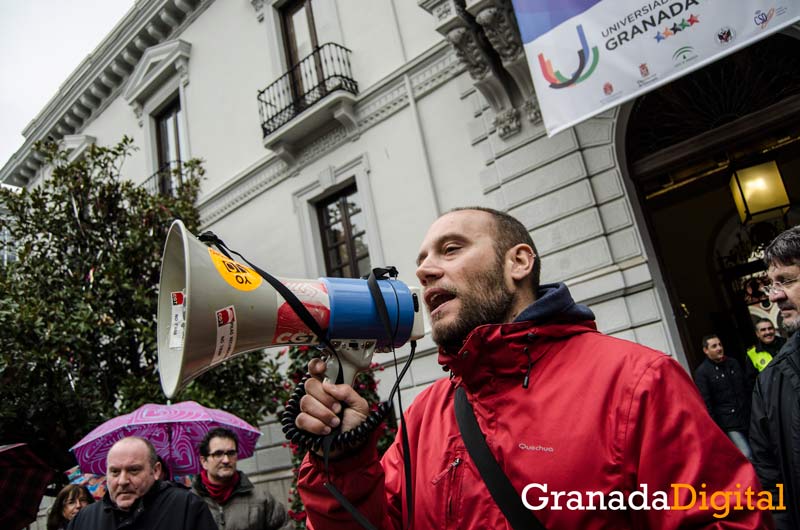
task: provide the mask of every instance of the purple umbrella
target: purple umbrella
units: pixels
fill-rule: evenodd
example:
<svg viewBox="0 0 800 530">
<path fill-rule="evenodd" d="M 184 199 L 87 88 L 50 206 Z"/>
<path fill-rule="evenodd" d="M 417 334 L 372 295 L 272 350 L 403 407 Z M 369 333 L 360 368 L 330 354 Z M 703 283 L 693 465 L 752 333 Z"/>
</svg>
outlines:
<svg viewBox="0 0 800 530">
<path fill-rule="evenodd" d="M 83 473 L 106 474 L 106 456 L 112 445 L 122 437 L 137 436 L 145 438 L 152 442 L 157 452 L 167 463 L 174 475 L 197 474 L 201 468 L 199 460 L 198 445 L 208 430 L 217 427 L 224 427 L 233 431 L 238 437 L 238 458 L 246 458 L 252 456 L 257 441 L 261 434 L 256 428 L 232 414 L 215 409 L 209 409 L 190 400 L 172 405 L 146 404 L 131 413 L 114 418 L 98 426 L 71 448 Z"/>
</svg>

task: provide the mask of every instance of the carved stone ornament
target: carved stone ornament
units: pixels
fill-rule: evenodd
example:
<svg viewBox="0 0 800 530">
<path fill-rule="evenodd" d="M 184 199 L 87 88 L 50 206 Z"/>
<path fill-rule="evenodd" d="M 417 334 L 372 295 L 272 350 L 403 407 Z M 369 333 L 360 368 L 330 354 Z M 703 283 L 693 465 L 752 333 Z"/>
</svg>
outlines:
<svg viewBox="0 0 800 530">
<path fill-rule="evenodd" d="M 189 81 L 189 63 L 187 58 L 183 57 L 179 57 L 174 64 L 175 68 L 178 73 L 180 77 L 181 83 L 184 87 L 188 85 Z"/>
<path fill-rule="evenodd" d="M 138 102 L 133 102 L 131 106 L 137 120 L 139 127 L 143 127 L 143 106 Z"/>
<path fill-rule="evenodd" d="M 522 110 L 529 121 L 533 124 L 537 125 L 542 123 L 542 117 L 538 101 L 535 97 L 525 100 L 522 106 Z"/>
<path fill-rule="evenodd" d="M 434 8 L 433 13 L 437 20 L 444 20 L 452 16 L 452 7 L 449 1 L 445 1 L 438 5 Z"/>
<path fill-rule="evenodd" d="M 250 2 L 255 11 L 257 20 L 260 24 L 264 19 L 264 0 L 250 0 Z"/>
<path fill-rule="evenodd" d="M 491 7 L 483 10 L 476 16 L 476 20 L 484 30 L 485 33 L 492 46 L 499 54 L 504 64 L 515 61 L 524 54 L 522 43 L 516 25 L 516 21 L 512 11 L 507 8 Z"/>
<path fill-rule="evenodd" d="M 519 117 L 519 113 L 517 109 L 512 108 L 497 114 L 495 118 L 494 123 L 500 137 L 504 139 L 518 132 L 521 128 Z"/>
<path fill-rule="evenodd" d="M 477 41 L 477 37 L 475 33 L 469 29 L 462 27 L 451 30 L 447 35 L 447 40 L 452 43 L 459 59 L 467 68 L 471 77 L 475 80 L 480 80 L 487 76 L 491 70 L 488 58 Z"/>
<path fill-rule="evenodd" d="M 443 22 L 457 14 L 453 12 L 453 6 L 454 0 L 417 0 L 418 5 L 433 16 L 438 22 Z M 447 32 L 440 29 L 436 29 L 441 33 L 445 33 Z"/>
</svg>

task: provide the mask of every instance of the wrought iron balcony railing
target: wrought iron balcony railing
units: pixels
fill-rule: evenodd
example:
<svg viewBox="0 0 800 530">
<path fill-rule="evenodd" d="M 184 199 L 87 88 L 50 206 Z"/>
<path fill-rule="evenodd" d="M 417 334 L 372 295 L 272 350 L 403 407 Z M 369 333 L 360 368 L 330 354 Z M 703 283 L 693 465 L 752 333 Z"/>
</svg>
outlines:
<svg viewBox="0 0 800 530">
<path fill-rule="evenodd" d="M 258 92 L 259 110 L 264 138 L 269 135 L 323 98 L 330 93 L 340 89 L 356 95 L 358 91 L 358 83 L 352 78 L 350 62 L 350 50 L 334 43 L 326 43 L 316 49 L 268 87 Z"/>
<path fill-rule="evenodd" d="M 145 180 L 142 185 L 149 193 L 174 196 L 176 188 L 181 184 L 182 178 L 182 162 L 178 159 L 164 164 L 152 175 Z"/>
</svg>

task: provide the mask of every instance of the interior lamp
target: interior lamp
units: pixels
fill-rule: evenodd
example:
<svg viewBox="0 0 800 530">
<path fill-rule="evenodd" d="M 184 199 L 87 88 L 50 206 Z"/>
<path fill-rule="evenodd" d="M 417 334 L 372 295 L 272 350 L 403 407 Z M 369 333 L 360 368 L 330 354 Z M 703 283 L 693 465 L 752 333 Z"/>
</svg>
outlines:
<svg viewBox="0 0 800 530">
<path fill-rule="evenodd" d="M 779 170 L 775 161 L 768 162 L 735 171 L 730 181 L 730 188 L 742 223 L 746 224 L 785 214 L 791 205 Z"/>
</svg>

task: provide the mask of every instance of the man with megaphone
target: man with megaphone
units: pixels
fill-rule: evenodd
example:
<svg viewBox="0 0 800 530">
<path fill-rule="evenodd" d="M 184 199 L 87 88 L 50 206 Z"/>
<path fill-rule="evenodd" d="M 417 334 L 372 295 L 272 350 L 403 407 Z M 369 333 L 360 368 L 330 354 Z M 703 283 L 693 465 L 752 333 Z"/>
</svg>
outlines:
<svg viewBox="0 0 800 530">
<path fill-rule="evenodd" d="M 439 348 L 439 363 L 451 374 L 423 391 L 405 411 L 406 450 L 399 437 L 380 460 L 374 436 L 350 449 L 309 453 L 300 470 L 298 488 L 308 514 L 308 528 L 457 529 L 541 528 L 560 529 L 768 528 L 769 514 L 754 509 L 733 510 L 722 520 L 710 508 L 678 495 L 668 502 L 597 509 L 580 502 L 574 492 L 596 492 L 627 497 L 633 492 L 729 492 L 761 489 L 752 466 L 712 421 L 694 385 L 679 364 L 661 352 L 598 333 L 591 310 L 574 302 L 565 284 L 539 285 L 540 261 L 527 229 L 514 217 L 483 207 L 456 209 L 434 221 L 419 250 L 417 274 L 432 324 L 432 335 Z M 298 428 L 316 435 L 356 429 L 369 414 L 369 404 L 349 385 L 323 380 L 326 364 L 314 359 L 295 423 Z M 556 496 L 554 502 L 527 502 L 523 495 L 533 485 Z M 343 496 L 331 496 L 331 483 Z M 673 483 L 693 486 L 674 490 Z"/>
</svg>

